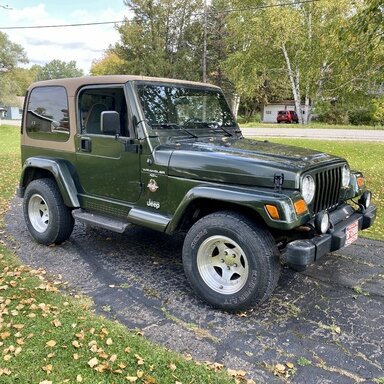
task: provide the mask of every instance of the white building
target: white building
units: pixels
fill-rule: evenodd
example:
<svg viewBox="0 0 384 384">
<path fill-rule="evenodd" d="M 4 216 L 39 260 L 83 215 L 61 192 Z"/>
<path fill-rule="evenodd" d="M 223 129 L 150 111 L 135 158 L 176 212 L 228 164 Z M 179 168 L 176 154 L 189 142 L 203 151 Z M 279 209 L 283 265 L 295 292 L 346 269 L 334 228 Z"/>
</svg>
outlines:
<svg viewBox="0 0 384 384">
<path fill-rule="evenodd" d="M 3 107 L 1 113 L 1 117 L 10 120 L 20 120 L 22 117 L 23 106 L 25 97 L 23 96 L 17 96 L 15 101 L 12 106 L 7 106 Z"/>
<path fill-rule="evenodd" d="M 277 121 L 277 117 L 278 111 L 293 110 L 295 110 L 295 105 L 293 100 L 286 100 L 288 101 L 284 101 L 273 103 L 263 105 L 261 110 L 262 114 L 262 122 L 269 123 L 276 123 Z M 305 114 L 305 110 L 304 105 L 301 105 L 301 112 L 303 116 Z"/>
</svg>

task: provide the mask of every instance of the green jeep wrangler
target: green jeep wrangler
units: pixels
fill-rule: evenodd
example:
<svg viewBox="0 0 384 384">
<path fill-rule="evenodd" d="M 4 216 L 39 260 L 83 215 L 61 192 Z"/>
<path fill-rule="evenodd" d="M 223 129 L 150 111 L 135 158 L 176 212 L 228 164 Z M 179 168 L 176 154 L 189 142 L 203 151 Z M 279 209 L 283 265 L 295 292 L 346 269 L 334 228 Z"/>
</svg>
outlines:
<svg viewBox="0 0 384 384">
<path fill-rule="evenodd" d="M 278 283 L 281 257 L 296 270 L 301 270 L 326 254 L 348 245 L 357 239 L 358 231 L 370 227 L 376 217 L 376 207 L 370 204 L 371 193 L 365 190 L 363 174 L 350 170 L 346 160 L 319 152 L 244 138 L 220 89 L 216 86 L 193 82 L 136 76 L 105 76 L 52 80 L 35 83 L 29 88 L 26 96 L 21 134 L 21 150 L 23 166 L 18 195 L 22 197 L 26 224 L 33 238 L 43 244 L 61 243 L 71 236 L 75 220 L 121 233 L 132 223 L 170 234 L 180 230 L 186 232 L 182 256 L 186 276 L 196 293 L 215 307 L 233 311 L 257 305 L 269 297 Z"/>
</svg>

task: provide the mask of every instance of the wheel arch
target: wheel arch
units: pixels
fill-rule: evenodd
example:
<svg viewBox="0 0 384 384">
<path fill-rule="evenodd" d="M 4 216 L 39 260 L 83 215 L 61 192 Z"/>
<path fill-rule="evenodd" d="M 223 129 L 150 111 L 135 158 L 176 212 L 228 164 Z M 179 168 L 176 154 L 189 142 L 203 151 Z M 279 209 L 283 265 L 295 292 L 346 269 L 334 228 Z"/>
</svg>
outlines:
<svg viewBox="0 0 384 384">
<path fill-rule="evenodd" d="M 264 209 L 264 199 L 257 196 L 257 194 L 243 193 L 228 189 L 206 186 L 196 187 L 188 191 L 188 192 L 178 207 L 172 219 L 166 229 L 166 233 L 172 233 L 177 230 L 187 230 L 197 221 L 201 218 L 209 214 L 220 211 L 231 211 L 239 213 L 246 217 L 263 225 L 268 226 L 268 216 Z"/>
<path fill-rule="evenodd" d="M 74 208 L 80 207 L 80 205 L 77 194 L 77 189 L 68 165 L 65 160 L 40 157 L 31 157 L 26 160 L 24 164 L 19 183 L 18 194 L 19 197 L 24 197 L 25 190 L 29 183 L 34 180 L 44 178 L 49 178 L 54 179 L 63 198 L 64 204 L 69 207 Z"/>
</svg>

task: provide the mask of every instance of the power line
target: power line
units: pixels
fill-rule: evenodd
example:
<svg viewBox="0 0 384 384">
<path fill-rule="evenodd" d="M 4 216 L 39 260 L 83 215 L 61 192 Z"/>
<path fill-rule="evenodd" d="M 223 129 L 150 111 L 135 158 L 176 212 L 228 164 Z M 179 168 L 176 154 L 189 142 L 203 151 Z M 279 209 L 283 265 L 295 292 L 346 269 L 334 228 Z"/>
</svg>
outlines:
<svg viewBox="0 0 384 384">
<path fill-rule="evenodd" d="M 205 12 L 192 13 L 191 16 L 200 16 L 205 14 L 210 15 L 224 13 L 240 12 L 247 11 L 258 10 L 277 7 L 281 7 L 311 3 L 314 3 L 321 0 L 300 0 L 302 1 L 280 3 L 278 4 L 262 5 L 253 7 L 243 8 L 236 8 L 225 10 Z M 5 30 L 28 29 L 56 28 L 73 27 L 77 27 L 98 25 L 117 24 L 127 22 L 127 20 L 120 20 L 116 21 L 106 21 L 102 22 L 82 23 L 63 24 L 49 25 L 27 26 L 0 27 L 0 29 Z M 0 5 L 0 7 L 7 9 L 11 9 L 4 6 Z"/>
<path fill-rule="evenodd" d="M 288 6 L 305 4 L 310 3 L 314 3 L 319 1 L 321 0 L 302 0 L 300 1 L 292 2 L 288 2 L 276 4 L 262 5 L 253 7 L 243 8 L 234 8 L 226 10 L 215 11 L 207 12 L 207 14 L 215 14 L 226 13 L 237 12 L 248 11 L 264 9 L 277 7 L 281 7 Z M 192 15 L 196 16 L 205 14 L 202 12 L 200 13 L 195 13 Z"/>
<path fill-rule="evenodd" d="M 6 27 L 0 27 L 0 29 L 8 30 L 21 29 L 31 29 L 52 28 L 71 27 L 90 26 L 94 25 L 115 24 L 124 22 L 124 20 L 120 21 L 107 21 L 103 22 L 83 23 L 64 24 L 48 25 L 30 26 L 26 26 Z"/>
</svg>

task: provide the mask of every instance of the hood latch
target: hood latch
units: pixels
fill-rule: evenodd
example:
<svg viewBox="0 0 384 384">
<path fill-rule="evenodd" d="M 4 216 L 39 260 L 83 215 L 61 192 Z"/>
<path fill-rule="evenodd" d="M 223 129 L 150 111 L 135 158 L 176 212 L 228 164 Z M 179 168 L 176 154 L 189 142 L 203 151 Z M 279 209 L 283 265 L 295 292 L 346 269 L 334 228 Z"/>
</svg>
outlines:
<svg viewBox="0 0 384 384">
<path fill-rule="evenodd" d="M 282 172 L 281 174 L 277 173 L 274 176 L 274 190 L 280 192 L 281 194 L 283 184 L 284 182 L 284 175 Z"/>
</svg>

